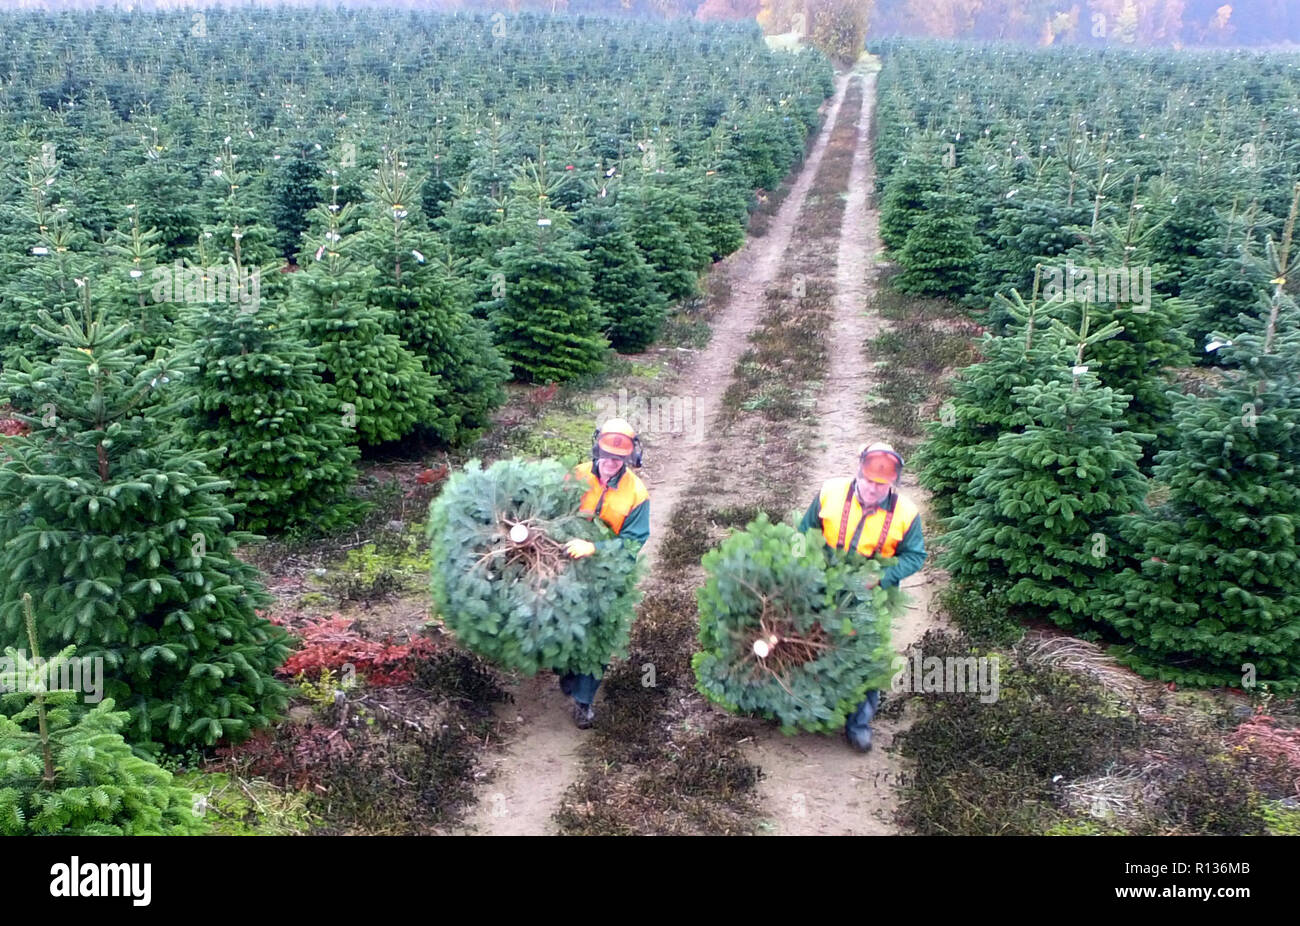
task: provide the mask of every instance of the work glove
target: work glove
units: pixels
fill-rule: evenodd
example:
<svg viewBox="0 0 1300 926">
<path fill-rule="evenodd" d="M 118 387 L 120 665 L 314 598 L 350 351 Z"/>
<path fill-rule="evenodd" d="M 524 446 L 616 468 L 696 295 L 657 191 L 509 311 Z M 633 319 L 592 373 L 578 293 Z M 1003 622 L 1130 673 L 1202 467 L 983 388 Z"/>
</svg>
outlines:
<svg viewBox="0 0 1300 926">
<path fill-rule="evenodd" d="M 576 559 L 592 555 L 595 551 L 595 547 L 592 542 L 578 538 L 574 538 L 567 542 L 565 546 L 566 551 L 570 557 Z"/>
</svg>

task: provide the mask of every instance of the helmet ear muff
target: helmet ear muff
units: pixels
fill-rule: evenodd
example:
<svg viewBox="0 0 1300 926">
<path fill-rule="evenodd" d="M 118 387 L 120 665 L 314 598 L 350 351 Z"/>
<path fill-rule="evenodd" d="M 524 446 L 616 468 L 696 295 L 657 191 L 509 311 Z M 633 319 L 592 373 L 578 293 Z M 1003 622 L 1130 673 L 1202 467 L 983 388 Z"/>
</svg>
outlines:
<svg viewBox="0 0 1300 926">
<path fill-rule="evenodd" d="M 639 436 L 633 436 L 633 452 L 629 462 L 635 468 L 641 468 L 643 459 L 643 451 Z"/>
</svg>

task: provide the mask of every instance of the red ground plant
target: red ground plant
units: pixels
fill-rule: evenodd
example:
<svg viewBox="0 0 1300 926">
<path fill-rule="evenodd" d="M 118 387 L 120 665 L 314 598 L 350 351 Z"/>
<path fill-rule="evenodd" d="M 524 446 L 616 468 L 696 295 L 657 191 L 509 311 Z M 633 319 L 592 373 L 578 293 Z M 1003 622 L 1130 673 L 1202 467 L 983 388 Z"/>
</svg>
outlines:
<svg viewBox="0 0 1300 926">
<path fill-rule="evenodd" d="M 13 417 L 13 408 L 3 405 L 0 409 L 0 436 L 23 436 L 29 433 L 29 428 L 22 422 Z"/>
<path fill-rule="evenodd" d="M 325 668 L 340 674 L 348 664 L 372 687 L 391 687 L 406 684 L 412 680 L 416 663 L 431 656 L 437 648 L 436 643 L 429 637 L 414 636 L 406 643 L 365 639 L 354 626 L 355 621 L 335 614 L 329 618 L 307 622 L 302 628 L 295 628 L 283 617 L 270 616 L 270 620 L 301 636 L 302 645 L 277 672 L 283 676 L 295 677 L 301 674 L 314 681 Z"/>
<path fill-rule="evenodd" d="M 1300 729 L 1279 727 L 1275 718 L 1265 713 L 1262 708 L 1256 708 L 1255 714 L 1236 728 L 1227 738 L 1228 745 L 1244 752 L 1273 768 L 1286 769 L 1298 796 L 1300 793 Z"/>
</svg>

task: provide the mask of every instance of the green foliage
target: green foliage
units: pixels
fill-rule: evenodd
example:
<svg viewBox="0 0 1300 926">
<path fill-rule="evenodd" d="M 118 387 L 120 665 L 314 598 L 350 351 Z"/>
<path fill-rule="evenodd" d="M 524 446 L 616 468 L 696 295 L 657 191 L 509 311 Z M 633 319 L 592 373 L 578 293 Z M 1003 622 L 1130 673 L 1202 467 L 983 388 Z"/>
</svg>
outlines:
<svg viewBox="0 0 1300 926">
<path fill-rule="evenodd" d="M 268 225 L 275 227 L 274 246 L 285 261 L 294 262 L 302 233 L 307 229 L 309 212 L 321 201 L 315 185 L 323 176 L 323 148 L 312 141 L 296 140 L 283 146 L 274 167 L 269 185 L 270 201 L 267 213 Z"/>
<path fill-rule="evenodd" d="M 1260 810 L 1261 816 L 1270 835 L 1285 836 L 1300 836 L 1300 807 L 1295 806 L 1294 800 L 1289 804 L 1285 801 L 1273 801 L 1265 803 Z"/>
<path fill-rule="evenodd" d="M 1077 329 L 1084 309 L 1092 326 L 1099 328 L 1113 321 L 1121 325 L 1124 331 L 1090 349 L 1088 359 L 1102 384 L 1131 397 L 1123 415 L 1128 430 L 1153 436 L 1143 439 L 1145 452 L 1150 455 L 1152 447 L 1165 447 L 1172 438 L 1170 383 L 1169 371 L 1190 362 L 1191 341 L 1181 330 L 1188 307 L 1182 300 L 1162 298 L 1155 293 L 1148 308 L 1121 302 L 1047 302 L 1043 309 Z"/>
<path fill-rule="evenodd" d="M 126 712 L 115 712 L 113 699 L 102 700 L 86 713 L 74 709 L 79 692 L 52 688 L 58 679 L 74 676 L 66 669 L 76 650 L 69 646 L 51 660 L 40 660 L 30 596 L 24 600 L 27 643 L 34 648 L 31 660 L 24 649 L 7 648 L 0 667 L 0 703 L 9 714 L 0 713 L 0 835 L 180 835 L 200 833 L 206 828 L 193 812 L 191 792 L 174 785 L 171 774 L 136 755 L 118 733 L 130 718 Z"/>
<path fill-rule="evenodd" d="M 968 498 L 971 480 L 982 470 L 981 454 L 993 446 L 1003 433 L 1020 433 L 1029 422 L 1028 412 L 1015 394 L 1015 389 L 1034 383 L 1067 382 L 1069 376 L 1070 350 L 1056 333 L 1022 327 L 1016 328 L 1004 338 L 986 334 L 979 344 L 980 360 L 960 371 L 951 383 L 952 397 L 939 408 L 938 418 L 926 423 L 927 438 L 916 456 L 920 482 L 931 494 L 935 512 L 946 517 L 961 509 Z M 1012 310 L 1027 309 L 1017 293 L 1013 292 Z"/>
<path fill-rule="evenodd" d="M 230 485 L 210 472 L 213 455 L 174 448 L 170 424 L 185 414 L 172 384 L 193 370 L 160 362 L 148 364 L 124 349 L 126 327 L 109 330 L 101 313 L 92 313 L 89 286 L 83 288 L 82 316 L 66 312 L 61 326 L 44 314 L 42 332 L 58 349 L 54 360 L 5 370 L 0 390 L 32 396 L 29 436 L 5 438 L 0 484 L 0 643 L 22 644 L 21 596 L 29 591 L 35 601 L 40 646 L 52 650 L 75 644 L 83 658 L 105 660 L 105 694 L 132 715 L 127 738 L 146 749 L 238 739 L 269 723 L 286 704 L 284 689 L 271 675 L 289 653 L 285 634 L 256 613 L 271 603 L 255 569 L 234 556 L 236 546 L 252 538 L 232 529 L 234 518 L 224 493 Z"/>
<path fill-rule="evenodd" d="M 510 375 L 484 324 L 469 313 L 471 297 L 468 287 L 437 259 L 446 245 L 424 228 L 417 194 L 425 181 L 411 176 L 391 153 L 384 158 L 367 192 L 368 204 L 362 219 L 357 252 L 377 272 L 366 299 L 386 324 L 388 333 L 398 336 L 436 382 L 425 424 L 440 442 L 462 444 L 489 423 L 491 412 L 505 401 L 504 382 Z"/>
<path fill-rule="evenodd" d="M 1110 581 L 1098 610 L 1126 642 L 1120 657 L 1139 672 L 1184 684 L 1239 686 L 1246 662 L 1254 667 L 1257 683 L 1292 692 L 1300 682 L 1300 561 L 1296 545 L 1300 514 L 1300 367 L 1300 337 L 1293 319 L 1294 305 L 1288 298 L 1272 352 L 1266 352 L 1261 324 L 1237 337 L 1226 358 L 1240 368 L 1228 372 L 1219 391 L 1202 397 L 1184 395 L 1175 399 L 1176 447 L 1158 456 L 1154 478 L 1169 488 L 1168 502 L 1154 512 L 1140 512 L 1121 520 L 1120 529 L 1134 550 L 1135 561 Z"/>
<path fill-rule="evenodd" d="M 60 169 L 62 162 L 32 155 L 27 164 L 26 175 L 21 186 L 21 205 L 4 207 L 6 225 L 21 229 L 7 238 L 8 265 L 0 286 L 0 359 L 6 367 L 23 358 L 43 355 L 48 345 L 33 329 L 40 311 L 47 310 L 56 314 L 77 304 L 79 297 L 75 281 L 88 271 L 90 262 L 84 251 L 88 246 L 87 236 L 74 221 L 69 205 L 61 200 L 60 193 L 69 183 Z"/>
<path fill-rule="evenodd" d="M 599 372 L 608 343 L 600 333 L 600 311 L 592 296 L 592 278 L 586 260 L 565 241 L 545 237 L 535 242 L 524 240 L 506 249 L 500 256 L 505 291 L 489 310 L 496 344 L 512 368 L 516 379 L 534 382 L 563 382 Z"/>
<path fill-rule="evenodd" d="M 628 229 L 655 273 L 657 287 L 672 303 L 696 295 L 699 289 L 699 277 L 709 263 L 712 250 L 708 229 L 695 217 L 699 207 L 699 197 L 650 176 L 619 201 L 624 227 Z"/>
<path fill-rule="evenodd" d="M 635 544 L 626 547 L 603 523 L 577 514 L 584 487 L 571 478 L 567 467 L 554 461 L 529 462 L 516 459 L 497 462 L 484 471 L 476 460 L 451 477 L 431 507 L 429 527 L 433 565 L 433 593 L 436 611 L 466 648 L 499 665 L 531 675 L 545 669 L 597 675 L 612 657 L 626 654 L 640 571 Z M 574 561 L 563 552 L 563 543 L 576 537 L 596 542 L 597 553 Z M 519 543 L 510 539 L 510 529 L 518 523 L 528 528 L 528 537 Z"/>
<path fill-rule="evenodd" d="M 287 311 L 324 365 L 323 380 L 333 388 L 343 424 L 355 427 L 361 444 L 375 445 L 400 439 L 431 418 L 436 382 L 397 337 L 386 330 L 390 325 L 383 310 L 367 304 L 375 273 L 352 257 L 356 237 L 340 233 L 355 212 L 349 205 L 336 210 L 322 204 L 315 212 L 316 224 L 308 243 L 316 245 L 303 271 L 293 275 L 293 287 Z"/>
<path fill-rule="evenodd" d="M 33 715 L 28 711 L 0 718 L 0 835 L 190 835 L 203 832 L 204 826 L 193 813 L 191 792 L 173 785 L 171 774 L 134 754 L 119 732 L 130 720 L 126 711 L 114 711 L 113 699 L 106 699 L 74 721 L 71 710 L 50 710 L 49 740 L 51 753 L 58 758 L 53 781 L 44 778 L 40 757 L 40 734 L 24 730 L 24 722 L 30 723 Z"/>
<path fill-rule="evenodd" d="M 594 205 L 579 215 L 580 246 L 585 254 L 593 276 L 592 294 L 612 346 L 619 351 L 633 353 L 644 351 L 657 337 L 665 318 L 667 301 L 656 285 L 654 272 L 646 261 L 632 236 L 622 226 L 614 209 Z"/>
<path fill-rule="evenodd" d="M 262 778 L 242 778 L 228 772 L 210 772 L 188 771 L 175 776 L 175 780 L 198 796 L 198 806 L 212 835 L 225 836 L 293 836 L 310 834 L 317 819 L 310 810 L 311 794 L 302 790 L 278 787 Z"/>
<path fill-rule="evenodd" d="M 940 560 L 956 579 L 983 594 L 999 592 L 1007 603 L 1066 626 L 1087 626 L 1094 608 L 1097 584 L 1118 562 L 1110 519 L 1138 508 L 1147 488 L 1136 464 L 1140 451 L 1134 434 L 1123 430 L 1122 412 L 1127 398 L 1100 384 L 1092 373 L 1080 375 L 1076 385 L 1037 382 L 1012 390 L 1029 421 L 1021 433 L 1005 433 L 975 456 L 982 469 L 969 484 L 968 503 L 951 519 Z"/>
<path fill-rule="evenodd" d="M 904 269 L 894 280 L 894 285 L 903 292 L 960 299 L 974 283 L 979 245 L 969 213 L 969 204 L 960 195 L 949 192 L 926 193 L 922 199 L 923 211 L 909 230 L 896 258 Z"/>
<path fill-rule="evenodd" d="M 987 304 L 992 301 L 984 319 L 995 334 L 1005 334 L 1007 326 L 1015 317 L 1000 300 L 993 302 L 995 296 L 1015 290 L 1022 293 L 1031 293 L 1038 265 L 1057 266 L 1076 239 L 1070 228 L 1087 222 L 1090 212 L 1087 202 L 1066 203 L 1050 197 L 1047 191 L 1028 189 L 995 203 L 991 225 L 985 236 L 989 245 L 980 254 L 978 275 L 974 290 Z"/>
<path fill-rule="evenodd" d="M 184 392 L 192 401 L 192 410 L 178 424 L 188 445 L 207 452 L 222 449 L 217 472 L 231 483 L 231 500 L 238 506 L 236 523 L 242 530 L 282 532 L 292 530 L 331 531 L 354 521 L 360 513 L 360 504 L 348 496 L 355 479 L 355 433 L 345 426 L 333 388 L 320 381 L 316 352 L 307 346 L 278 309 L 264 303 L 247 312 L 244 307 L 205 306 L 192 308 L 185 320 L 190 339 L 184 353 L 196 372 L 181 382 Z"/>
<path fill-rule="evenodd" d="M 769 522 L 765 513 L 703 557 L 707 585 L 697 591 L 700 613 L 700 651 L 691 659 L 701 693 L 732 712 L 751 713 L 777 720 L 786 734 L 800 729 L 817 732 L 838 730 L 869 690 L 888 687 L 891 666 L 890 621 L 903 607 L 903 593 L 897 589 L 866 589 L 866 577 L 879 571 L 880 563 L 829 549 L 815 530 L 802 535 L 789 525 Z M 756 641 L 767 648 L 766 656 L 754 651 Z"/>
<path fill-rule="evenodd" d="M 899 251 L 904 247 L 907 237 L 924 213 L 926 195 L 938 190 L 940 175 L 940 146 L 936 140 L 918 141 L 908 148 L 905 158 L 899 161 L 895 171 L 883 186 L 884 193 L 881 201 L 880 232 L 882 241 L 892 251 Z"/>
</svg>

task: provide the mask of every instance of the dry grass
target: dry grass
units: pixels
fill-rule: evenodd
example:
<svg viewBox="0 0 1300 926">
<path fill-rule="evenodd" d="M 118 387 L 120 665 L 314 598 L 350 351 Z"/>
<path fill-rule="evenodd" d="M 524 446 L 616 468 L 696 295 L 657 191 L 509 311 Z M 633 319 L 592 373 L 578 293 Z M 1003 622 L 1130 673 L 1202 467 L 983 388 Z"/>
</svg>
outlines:
<svg viewBox="0 0 1300 926">
<path fill-rule="evenodd" d="M 1163 687 L 1139 676 L 1109 657 L 1098 645 L 1069 636 L 1040 630 L 1029 632 L 1019 646 L 1027 663 L 1045 667 L 1083 673 L 1097 681 L 1106 689 L 1125 701 L 1134 704 L 1140 713 L 1151 713 L 1156 709 L 1150 704 L 1158 691 L 1163 691 Z"/>
</svg>

